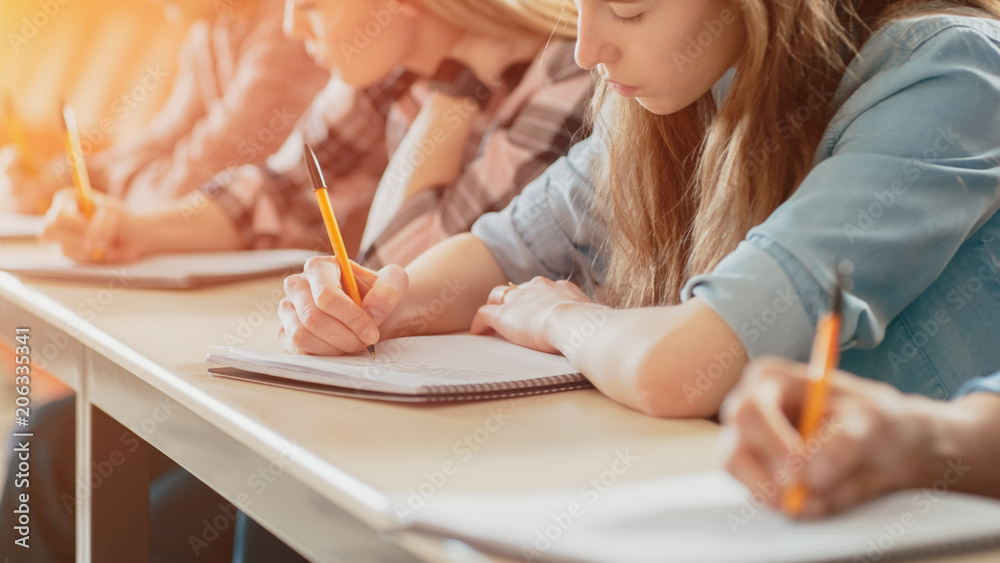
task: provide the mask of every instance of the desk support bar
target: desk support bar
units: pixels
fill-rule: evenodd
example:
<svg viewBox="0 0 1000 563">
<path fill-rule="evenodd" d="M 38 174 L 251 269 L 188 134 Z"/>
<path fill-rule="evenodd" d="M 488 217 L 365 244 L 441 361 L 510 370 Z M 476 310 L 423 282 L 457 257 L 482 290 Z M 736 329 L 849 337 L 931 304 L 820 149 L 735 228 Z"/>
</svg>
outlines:
<svg viewBox="0 0 1000 563">
<path fill-rule="evenodd" d="M 76 562 L 81 563 L 91 563 L 91 502 L 92 498 L 91 494 L 79 495 L 80 486 L 88 487 L 91 480 L 91 409 L 88 397 L 88 383 L 90 372 L 89 352 L 83 352 L 80 359 L 81 371 L 76 392 L 76 482 L 77 486 L 76 521 Z"/>
</svg>

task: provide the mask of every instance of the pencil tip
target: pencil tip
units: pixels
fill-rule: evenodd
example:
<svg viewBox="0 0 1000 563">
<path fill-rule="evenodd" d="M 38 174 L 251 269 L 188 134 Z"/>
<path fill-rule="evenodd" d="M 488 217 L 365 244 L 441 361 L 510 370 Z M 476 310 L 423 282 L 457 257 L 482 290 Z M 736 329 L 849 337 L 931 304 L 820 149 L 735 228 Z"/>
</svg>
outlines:
<svg viewBox="0 0 1000 563">
<path fill-rule="evenodd" d="M 375 345 L 368 345 L 367 349 L 373 359 L 377 358 L 376 357 L 374 346 Z"/>
</svg>

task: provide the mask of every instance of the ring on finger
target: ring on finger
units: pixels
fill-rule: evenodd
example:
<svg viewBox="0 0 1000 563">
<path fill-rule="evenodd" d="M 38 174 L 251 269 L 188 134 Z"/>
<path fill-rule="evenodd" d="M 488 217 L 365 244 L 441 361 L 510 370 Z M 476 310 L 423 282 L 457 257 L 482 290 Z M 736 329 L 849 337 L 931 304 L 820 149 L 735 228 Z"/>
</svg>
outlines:
<svg viewBox="0 0 1000 563">
<path fill-rule="evenodd" d="M 504 304 L 504 301 L 507 294 L 510 291 L 518 288 L 518 285 L 512 282 L 508 282 L 507 286 L 502 292 L 499 299 L 499 304 Z"/>
</svg>

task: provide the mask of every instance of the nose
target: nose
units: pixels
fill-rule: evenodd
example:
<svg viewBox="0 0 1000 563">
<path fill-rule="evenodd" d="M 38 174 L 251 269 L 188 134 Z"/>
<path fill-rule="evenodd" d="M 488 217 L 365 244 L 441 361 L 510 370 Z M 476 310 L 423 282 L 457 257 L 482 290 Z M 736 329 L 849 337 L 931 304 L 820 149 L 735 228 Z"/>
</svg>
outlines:
<svg viewBox="0 0 1000 563">
<path fill-rule="evenodd" d="M 585 7 L 581 7 L 578 18 L 578 33 L 575 51 L 575 60 L 580 67 L 589 70 L 600 64 L 605 64 L 616 61 L 622 54 L 619 48 L 615 45 L 598 19 L 587 13 Z"/>
<path fill-rule="evenodd" d="M 285 36 L 292 39 L 312 39 L 311 28 L 304 10 L 298 9 L 296 5 L 296 0 L 286 0 L 283 23 L 283 31 Z"/>
</svg>

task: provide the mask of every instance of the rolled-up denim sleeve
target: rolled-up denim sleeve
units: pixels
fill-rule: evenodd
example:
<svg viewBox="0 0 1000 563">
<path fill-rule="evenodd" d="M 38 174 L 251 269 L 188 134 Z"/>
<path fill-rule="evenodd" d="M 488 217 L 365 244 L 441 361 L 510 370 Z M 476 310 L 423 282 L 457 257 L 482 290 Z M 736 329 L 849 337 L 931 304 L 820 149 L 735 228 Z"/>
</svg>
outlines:
<svg viewBox="0 0 1000 563">
<path fill-rule="evenodd" d="M 472 233 L 485 243 L 509 279 L 520 284 L 538 275 L 552 279 L 569 279 L 592 294 L 603 277 L 603 266 L 599 256 L 602 228 L 600 222 L 593 216 L 590 206 L 593 190 L 589 174 L 600 141 L 592 137 L 574 146 L 566 157 L 561 158 L 530 184 L 502 211 L 484 215 L 472 226 Z"/>
<path fill-rule="evenodd" d="M 740 336 L 751 357 L 772 353 L 802 360 L 808 357 L 817 317 L 828 308 L 835 283 L 837 264 L 848 259 L 853 265 L 853 289 L 844 293 L 842 346 L 870 349 L 881 343 L 889 323 L 936 280 L 959 249 L 1000 207 L 1000 50 L 995 42 L 969 28 L 953 27 L 934 34 L 900 60 L 874 70 L 838 110 L 818 155 L 825 155 L 792 196 L 763 223 L 749 232 L 746 240 L 710 273 L 692 278 L 685 289 L 683 298 L 700 297 Z M 790 291 L 783 301 L 779 293 Z"/>
<path fill-rule="evenodd" d="M 989 376 L 977 378 L 970 380 L 963 384 L 961 388 L 956 392 L 953 398 L 957 398 L 969 394 L 979 392 L 984 392 L 1000 394 L 1000 373 Z"/>
<path fill-rule="evenodd" d="M 805 360 L 811 342 L 813 321 L 806 308 L 820 297 L 822 290 L 813 279 L 793 270 L 789 274 L 783 266 L 790 256 L 778 249 L 764 250 L 771 245 L 765 238 L 751 237 L 725 258 L 711 274 L 694 277 L 685 289 L 685 299 L 695 296 L 706 302 L 738 335 L 751 357 L 763 354 L 773 354 Z"/>
</svg>

